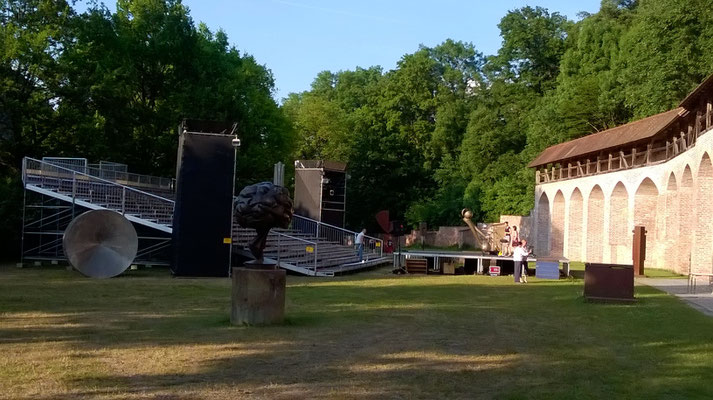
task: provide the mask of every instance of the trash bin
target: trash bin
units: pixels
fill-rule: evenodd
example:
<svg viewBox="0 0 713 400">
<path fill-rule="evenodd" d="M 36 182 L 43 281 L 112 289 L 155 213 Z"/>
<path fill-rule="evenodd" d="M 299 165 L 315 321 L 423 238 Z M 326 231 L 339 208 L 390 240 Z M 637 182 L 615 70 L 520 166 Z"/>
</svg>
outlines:
<svg viewBox="0 0 713 400">
<path fill-rule="evenodd" d="M 634 272 L 633 265 L 593 263 L 585 263 L 585 274 L 584 295 L 587 300 L 612 301 L 630 302 L 634 301 Z"/>
</svg>

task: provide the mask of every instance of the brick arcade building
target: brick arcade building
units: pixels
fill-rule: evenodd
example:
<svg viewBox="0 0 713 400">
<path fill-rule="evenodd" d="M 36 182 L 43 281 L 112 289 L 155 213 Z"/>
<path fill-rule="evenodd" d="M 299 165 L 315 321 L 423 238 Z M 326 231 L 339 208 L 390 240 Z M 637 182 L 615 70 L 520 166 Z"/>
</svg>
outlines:
<svg viewBox="0 0 713 400">
<path fill-rule="evenodd" d="M 617 127 L 547 148 L 528 165 L 536 170 L 535 207 L 532 214 L 534 243 L 537 254 L 567 257 L 572 260 L 632 264 L 632 242 L 634 225 L 645 225 L 647 232 L 646 267 L 663 268 L 681 273 L 713 271 L 713 134 L 708 133 L 713 127 L 713 75 L 702 83 L 681 102 L 678 108 Z"/>
</svg>

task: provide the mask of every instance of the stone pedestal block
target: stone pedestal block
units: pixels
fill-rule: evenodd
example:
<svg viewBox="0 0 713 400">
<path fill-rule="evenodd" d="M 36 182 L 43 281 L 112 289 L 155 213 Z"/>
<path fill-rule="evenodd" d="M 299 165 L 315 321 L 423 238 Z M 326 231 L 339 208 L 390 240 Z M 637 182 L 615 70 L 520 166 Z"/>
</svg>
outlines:
<svg viewBox="0 0 713 400">
<path fill-rule="evenodd" d="M 235 325 L 260 325 L 281 323 L 284 318 L 286 282 L 286 271 L 279 269 L 262 269 L 232 268 L 232 294 L 231 323 Z"/>
</svg>

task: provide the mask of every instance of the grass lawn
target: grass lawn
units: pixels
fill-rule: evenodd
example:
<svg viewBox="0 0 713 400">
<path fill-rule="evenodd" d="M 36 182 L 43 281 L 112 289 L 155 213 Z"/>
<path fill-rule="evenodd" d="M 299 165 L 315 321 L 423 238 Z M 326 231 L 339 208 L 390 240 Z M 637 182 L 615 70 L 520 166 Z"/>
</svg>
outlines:
<svg viewBox="0 0 713 400">
<path fill-rule="evenodd" d="M 289 398 L 513 399 L 528 398 L 555 399 L 705 399 L 713 397 L 713 319 L 650 287 L 638 286 L 636 305 L 589 304 L 582 301 L 582 280 L 539 281 L 533 277 L 528 285 L 512 285 L 510 277 L 460 276 L 393 276 L 385 269 L 334 279 L 288 277 L 287 322 L 279 327 L 234 327 L 229 324 L 230 284 L 228 279 L 172 279 L 166 269 L 131 271 L 118 278 L 96 282 L 60 268 L 22 269 L 2 265 L 0 269 L 0 398 L 17 399 L 98 398 L 102 399 Z"/>
<path fill-rule="evenodd" d="M 644 276 L 648 278 L 671 278 L 684 279 L 688 277 L 685 275 L 681 275 L 669 270 L 664 269 L 648 268 L 644 268 Z M 583 262 L 575 261 L 570 263 L 570 270 L 574 273 L 572 274 L 579 277 L 583 277 L 585 266 Z"/>
</svg>

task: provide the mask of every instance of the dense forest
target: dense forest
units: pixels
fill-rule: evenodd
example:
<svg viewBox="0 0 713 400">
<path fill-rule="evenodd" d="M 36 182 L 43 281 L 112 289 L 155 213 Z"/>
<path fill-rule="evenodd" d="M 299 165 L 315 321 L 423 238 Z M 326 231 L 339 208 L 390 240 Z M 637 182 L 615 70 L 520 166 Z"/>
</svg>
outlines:
<svg viewBox="0 0 713 400">
<path fill-rule="evenodd" d="M 318 74 L 309 91 L 290 95 L 283 107 L 298 133 L 297 157 L 338 159 L 350 163 L 348 221 L 353 225 L 373 226 L 371 214 L 386 207 L 412 224 L 425 220 L 430 225 L 459 224 L 459 212 L 464 206 L 474 210 L 477 220 L 495 220 L 502 214 L 527 215 L 533 206 L 534 172 L 525 167 L 541 150 L 552 145 L 673 108 L 685 95 L 713 71 L 713 0 L 602 0 L 599 13 L 579 15 L 578 23 L 539 7 L 527 7 L 509 12 L 499 23 L 503 43 L 496 55 L 483 55 L 471 43 L 447 40 L 433 48 L 422 46 L 414 53 L 403 56 L 394 70 L 384 71 L 378 67 Z"/>
<path fill-rule="evenodd" d="M 17 253 L 21 218 L 22 190 L 19 172 L 22 156 L 75 156 L 128 163 L 134 172 L 171 176 L 175 168 L 177 125 L 184 117 L 238 122 L 242 144 L 238 165 L 238 186 L 270 178 L 274 162 L 318 158 L 348 162 L 349 168 L 347 226 L 375 228 L 374 214 L 383 208 L 413 224 L 426 220 L 430 225 L 457 224 L 461 207 L 474 209 L 477 220 L 495 220 L 501 214 L 527 214 L 532 207 L 534 175 L 525 165 L 547 146 L 670 109 L 713 70 L 713 0 L 603 0 L 598 13 L 579 15 L 577 21 L 536 6 L 512 10 L 499 21 L 502 43 L 496 55 L 484 55 L 470 43 L 448 39 L 433 48 L 422 46 L 401 58 L 395 69 L 387 71 L 378 66 L 318 74 L 308 92 L 290 94 L 281 106 L 273 99 L 275 84 L 269 68 L 230 44 L 241 40 L 195 23 L 180 0 L 118 0 L 115 13 L 97 3 L 81 14 L 67 0 L 0 0 L 0 221 L 0 249 L 7 258 Z"/>
<path fill-rule="evenodd" d="M 132 172 L 172 177 L 175 172 L 178 125 L 183 118 L 237 121 L 242 142 L 238 164 L 239 181 L 249 183 L 271 177 L 274 162 L 290 160 L 295 137 L 289 121 L 273 98 L 274 80 L 270 71 L 251 56 L 241 53 L 230 44 L 224 31 L 211 32 L 204 23 L 196 25 L 180 0 L 119 0 L 113 13 L 102 5 L 93 5 L 87 12 L 79 13 L 65 0 L 0 0 L 0 221 L 0 248 L 11 257 L 18 255 L 22 210 L 21 160 L 23 156 L 37 157 L 48 156 L 83 157 L 95 162 L 106 160 L 128 164 Z"/>
</svg>

